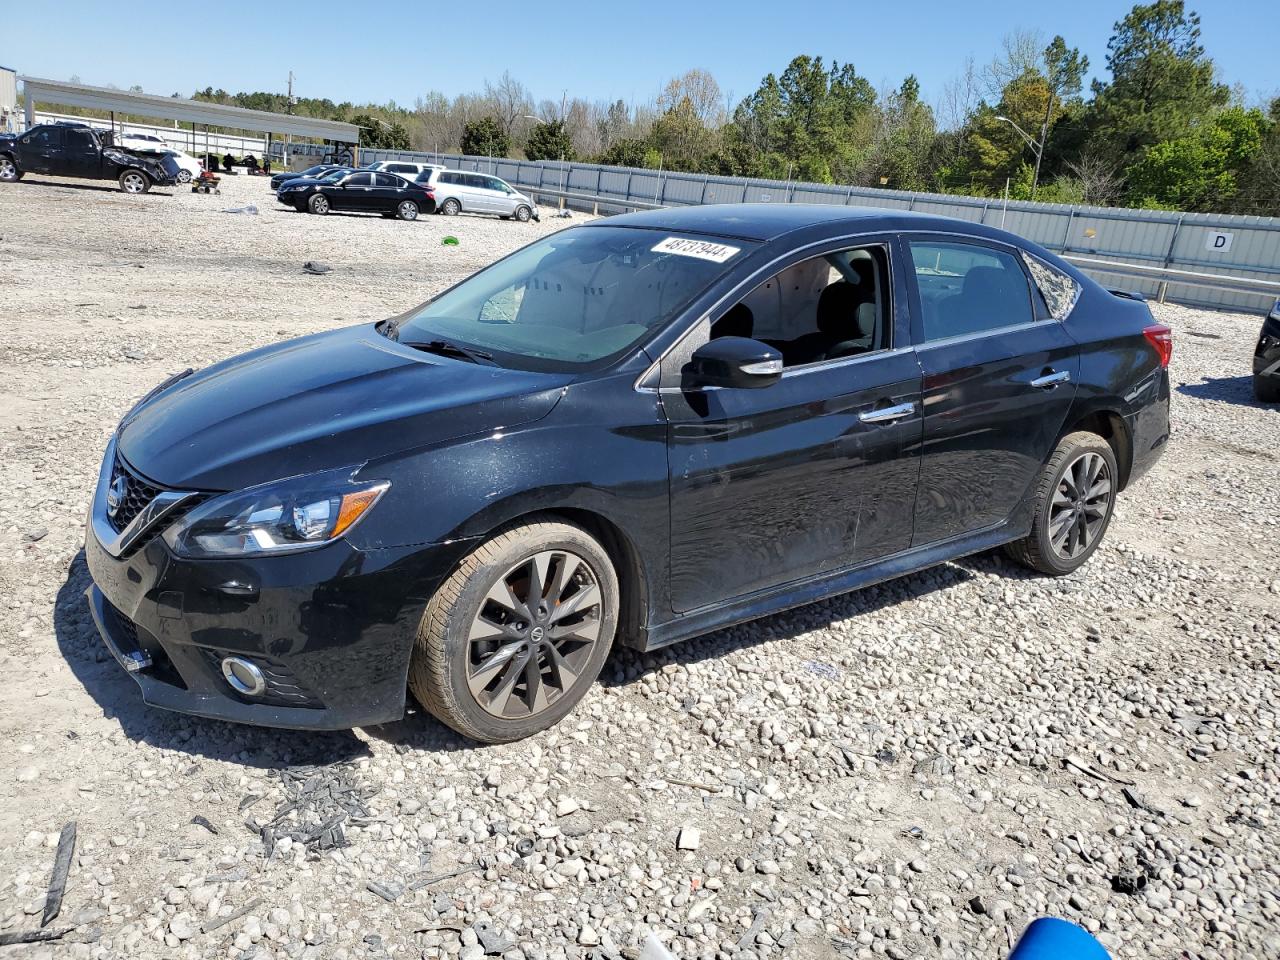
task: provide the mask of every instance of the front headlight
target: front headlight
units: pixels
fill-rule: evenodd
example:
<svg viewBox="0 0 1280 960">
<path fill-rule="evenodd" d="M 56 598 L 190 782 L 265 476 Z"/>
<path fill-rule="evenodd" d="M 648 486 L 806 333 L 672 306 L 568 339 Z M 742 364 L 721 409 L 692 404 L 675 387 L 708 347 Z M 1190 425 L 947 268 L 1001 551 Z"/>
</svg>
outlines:
<svg viewBox="0 0 1280 960">
<path fill-rule="evenodd" d="M 351 477 L 360 467 L 347 468 L 278 481 L 217 497 L 193 509 L 164 532 L 164 540 L 177 555 L 189 558 L 225 558 L 267 555 L 304 550 L 330 543 L 348 531 L 372 508 L 389 487 L 389 482 L 354 482 Z"/>
</svg>

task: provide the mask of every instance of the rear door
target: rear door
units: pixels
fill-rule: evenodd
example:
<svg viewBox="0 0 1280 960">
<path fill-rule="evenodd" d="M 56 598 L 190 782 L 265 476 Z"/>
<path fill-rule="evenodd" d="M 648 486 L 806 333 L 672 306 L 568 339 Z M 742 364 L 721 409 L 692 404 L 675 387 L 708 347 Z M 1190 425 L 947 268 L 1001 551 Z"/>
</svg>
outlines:
<svg viewBox="0 0 1280 960">
<path fill-rule="evenodd" d="M 389 173 L 379 172 L 374 175 L 374 183 L 369 195 L 370 199 L 369 208 L 384 212 L 395 210 L 398 204 L 405 196 L 404 188 L 407 183 L 400 177 Z"/>
<path fill-rule="evenodd" d="M 1075 394 L 1079 368 L 1078 347 L 1061 323 L 1051 319 L 1017 248 L 992 241 L 914 234 L 903 237 L 904 258 L 912 278 L 913 338 L 923 374 L 924 436 L 913 545 L 921 546 L 997 526 L 1007 520 L 1026 495 L 1059 436 Z"/>
<path fill-rule="evenodd" d="M 97 140 L 89 130 L 70 128 L 64 131 L 63 162 L 67 175 L 84 178 L 96 178 L 100 171 L 100 152 Z"/>
</svg>

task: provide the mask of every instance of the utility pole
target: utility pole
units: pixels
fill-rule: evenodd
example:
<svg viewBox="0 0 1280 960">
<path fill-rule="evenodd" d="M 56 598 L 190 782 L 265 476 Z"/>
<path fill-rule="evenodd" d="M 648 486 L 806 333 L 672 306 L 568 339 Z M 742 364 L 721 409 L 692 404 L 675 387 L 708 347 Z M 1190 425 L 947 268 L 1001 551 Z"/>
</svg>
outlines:
<svg viewBox="0 0 1280 960">
<path fill-rule="evenodd" d="M 294 100 L 292 91 L 294 75 L 291 69 L 288 75 L 288 84 L 287 101 L 286 106 L 288 115 L 292 116 L 293 112 Z M 286 134 L 286 139 L 284 161 L 283 165 L 287 168 L 290 163 L 291 145 L 291 134 Z"/>
</svg>

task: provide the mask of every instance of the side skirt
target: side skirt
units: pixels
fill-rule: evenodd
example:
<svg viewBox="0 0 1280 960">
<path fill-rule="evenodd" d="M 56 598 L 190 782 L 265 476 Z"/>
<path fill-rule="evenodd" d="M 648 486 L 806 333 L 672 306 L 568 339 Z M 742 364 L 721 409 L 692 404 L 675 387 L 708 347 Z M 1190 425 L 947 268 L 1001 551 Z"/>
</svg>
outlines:
<svg viewBox="0 0 1280 960">
<path fill-rule="evenodd" d="M 636 645 L 646 652 L 719 629 L 749 621 L 886 581 L 965 556 L 984 551 L 1026 536 L 1030 518 L 1016 525 L 1008 520 L 974 533 L 909 550 L 844 570 L 762 591 L 715 606 L 701 608 L 676 619 L 649 627 L 643 641 Z"/>
</svg>

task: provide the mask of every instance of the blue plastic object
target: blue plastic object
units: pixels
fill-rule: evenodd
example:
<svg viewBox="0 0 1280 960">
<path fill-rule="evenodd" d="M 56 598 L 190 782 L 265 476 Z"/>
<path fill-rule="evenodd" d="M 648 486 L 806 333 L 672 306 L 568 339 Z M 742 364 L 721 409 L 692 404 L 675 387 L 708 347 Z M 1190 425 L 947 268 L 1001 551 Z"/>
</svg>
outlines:
<svg viewBox="0 0 1280 960">
<path fill-rule="evenodd" d="M 1079 926 L 1059 918 L 1043 917 L 1030 924 L 1010 954 L 1007 960 L 1110 960 L 1109 954 L 1095 938 Z"/>
</svg>

